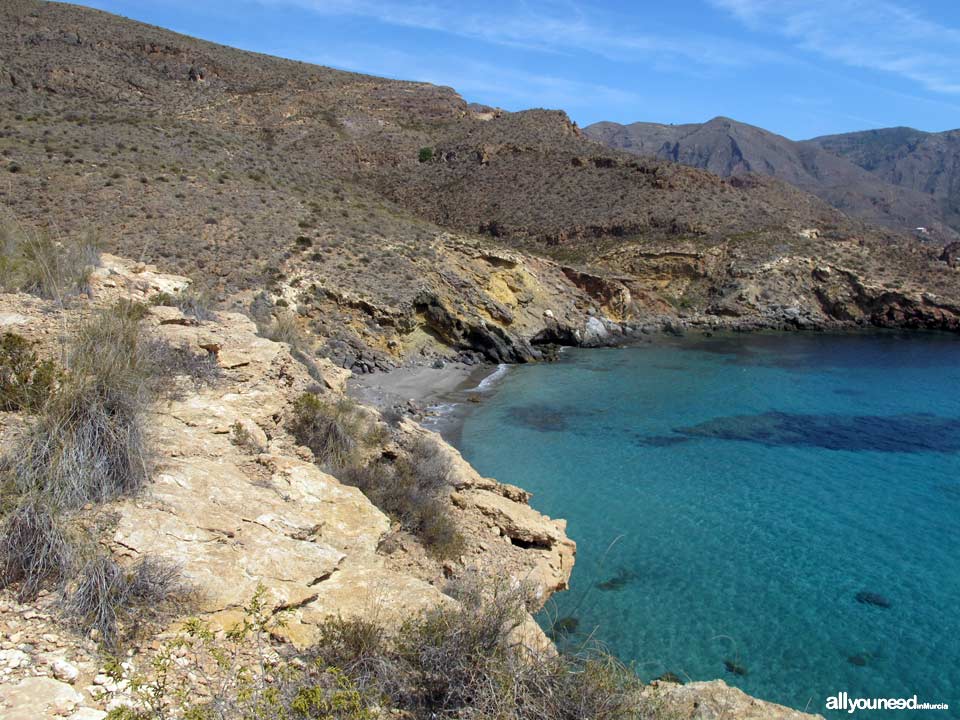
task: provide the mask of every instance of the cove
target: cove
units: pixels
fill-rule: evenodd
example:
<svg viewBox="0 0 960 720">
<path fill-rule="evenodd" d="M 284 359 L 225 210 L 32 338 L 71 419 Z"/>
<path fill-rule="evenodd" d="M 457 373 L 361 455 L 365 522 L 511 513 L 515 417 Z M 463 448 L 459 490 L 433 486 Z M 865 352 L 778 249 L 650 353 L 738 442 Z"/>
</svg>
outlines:
<svg viewBox="0 0 960 720">
<path fill-rule="evenodd" d="M 539 620 L 561 645 L 593 636 L 649 680 L 669 672 L 692 681 L 721 678 L 755 696 L 832 718 L 849 715 L 825 709 L 826 698 L 845 691 L 852 697 L 919 697 L 920 702 L 949 702 L 951 717 L 960 703 L 960 339 L 944 334 L 780 334 L 664 339 L 630 348 L 567 351 L 558 362 L 513 368 L 466 417 L 457 439 L 462 453 L 482 473 L 534 492 L 533 505 L 547 515 L 568 518 L 568 533 L 579 545 L 570 591 L 556 595 Z M 904 712 L 879 712 L 869 717 L 905 717 Z"/>
</svg>

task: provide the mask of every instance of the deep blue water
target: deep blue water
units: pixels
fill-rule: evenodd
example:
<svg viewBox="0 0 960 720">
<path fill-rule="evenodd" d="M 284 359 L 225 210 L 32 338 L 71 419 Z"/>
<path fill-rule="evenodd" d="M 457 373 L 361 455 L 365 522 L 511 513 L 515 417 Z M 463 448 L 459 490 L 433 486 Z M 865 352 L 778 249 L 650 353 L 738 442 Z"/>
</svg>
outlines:
<svg viewBox="0 0 960 720">
<path fill-rule="evenodd" d="M 569 520 L 568 533 L 579 545 L 570 591 L 556 596 L 541 620 L 548 629 L 556 618 L 574 644 L 592 633 L 648 680 L 668 671 L 692 680 L 721 678 L 759 697 L 838 718 L 825 710 L 825 697 L 844 690 L 854 697 L 910 697 L 951 704 L 951 711 L 922 713 L 929 718 L 957 716 L 960 705 L 960 338 L 945 336 L 783 334 L 683 339 L 624 349 L 569 351 L 560 362 L 514 368 L 466 419 L 458 444 L 479 472 L 533 491 L 537 510 Z M 856 714 L 861 717 L 908 717 L 902 712 Z"/>
</svg>

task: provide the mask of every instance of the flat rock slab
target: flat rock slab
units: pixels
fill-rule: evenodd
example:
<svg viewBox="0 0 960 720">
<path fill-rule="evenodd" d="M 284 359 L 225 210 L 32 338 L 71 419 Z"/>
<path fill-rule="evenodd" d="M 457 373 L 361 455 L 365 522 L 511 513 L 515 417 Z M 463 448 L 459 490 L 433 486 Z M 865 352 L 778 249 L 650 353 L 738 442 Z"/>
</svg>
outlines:
<svg viewBox="0 0 960 720">
<path fill-rule="evenodd" d="M 83 699 L 81 695 L 68 684 L 46 677 L 30 677 L 24 679 L 17 685 L 0 686 L 0 704 L 3 708 L 0 713 L 4 720 L 38 720 L 61 717 L 76 709 Z"/>
</svg>

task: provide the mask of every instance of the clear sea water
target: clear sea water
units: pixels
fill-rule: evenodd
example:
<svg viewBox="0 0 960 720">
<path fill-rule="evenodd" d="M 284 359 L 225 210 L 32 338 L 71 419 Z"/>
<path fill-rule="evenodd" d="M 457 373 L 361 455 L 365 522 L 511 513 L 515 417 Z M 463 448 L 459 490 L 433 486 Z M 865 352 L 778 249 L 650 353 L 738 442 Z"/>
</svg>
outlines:
<svg viewBox="0 0 960 720">
<path fill-rule="evenodd" d="M 951 704 L 950 712 L 925 712 L 922 717 L 960 717 L 960 339 L 951 336 L 782 334 L 666 340 L 631 348 L 568 351 L 559 362 L 513 368 L 465 421 L 457 444 L 480 472 L 533 491 L 533 506 L 550 516 L 568 518 L 568 533 L 579 545 L 570 591 L 556 595 L 540 621 L 562 641 L 576 644 L 592 634 L 648 680 L 667 672 L 695 680 L 721 678 L 759 697 L 831 717 L 849 716 L 825 711 L 825 698 L 842 690 L 854 697 L 910 697 Z M 910 717 L 911 712 L 858 713 L 859 718 Z"/>
</svg>

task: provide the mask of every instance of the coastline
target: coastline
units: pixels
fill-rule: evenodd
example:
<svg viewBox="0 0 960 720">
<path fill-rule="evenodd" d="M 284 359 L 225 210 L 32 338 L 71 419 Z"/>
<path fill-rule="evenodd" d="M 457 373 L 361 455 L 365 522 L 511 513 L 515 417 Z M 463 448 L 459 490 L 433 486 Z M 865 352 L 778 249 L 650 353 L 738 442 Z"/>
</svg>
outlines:
<svg viewBox="0 0 960 720">
<path fill-rule="evenodd" d="M 480 400 L 482 394 L 492 390 L 513 365 L 486 363 L 472 366 L 461 363 L 447 363 L 441 368 L 425 365 L 406 366 L 383 372 L 354 376 L 348 381 L 347 390 L 349 396 L 361 403 L 372 406 L 382 411 L 392 409 L 411 414 L 425 427 L 440 434 L 446 441 L 457 447 L 463 421 L 471 406 Z"/>
</svg>

